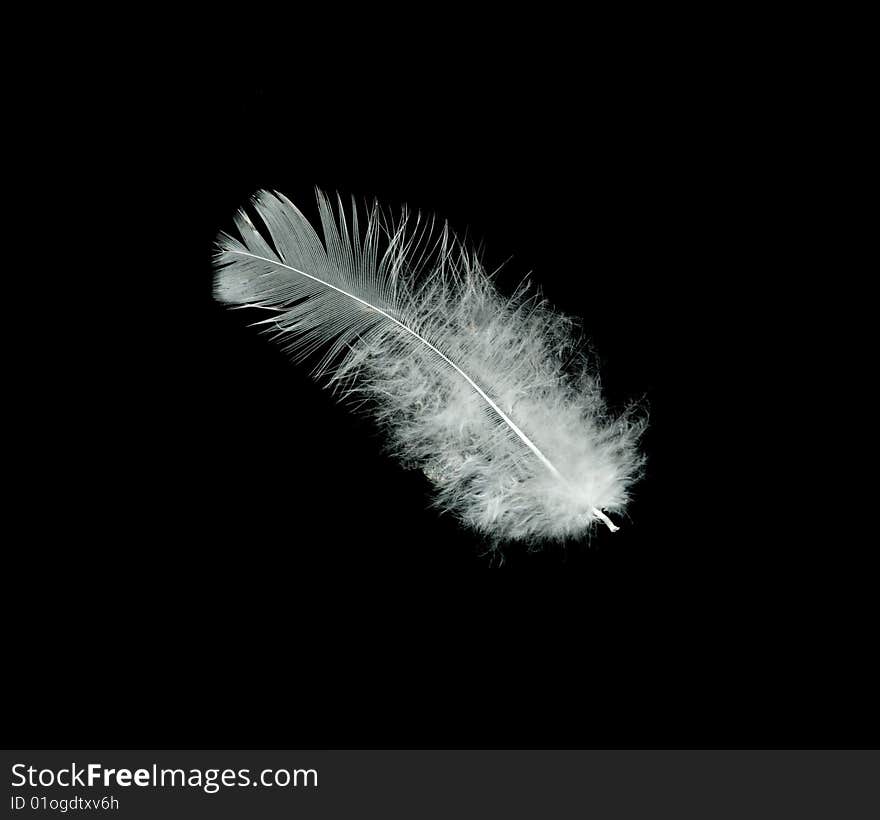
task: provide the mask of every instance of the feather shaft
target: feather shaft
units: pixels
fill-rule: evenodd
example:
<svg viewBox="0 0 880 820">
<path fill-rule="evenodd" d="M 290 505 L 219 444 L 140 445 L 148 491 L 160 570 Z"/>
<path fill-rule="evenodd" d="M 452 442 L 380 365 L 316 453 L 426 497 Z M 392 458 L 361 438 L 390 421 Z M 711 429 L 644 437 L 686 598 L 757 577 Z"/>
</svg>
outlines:
<svg viewBox="0 0 880 820">
<path fill-rule="evenodd" d="M 284 268 L 318 282 L 368 308 L 377 312 L 406 332 L 410 334 L 440 357 L 466 380 L 477 393 L 498 415 L 535 455 L 555 477 L 564 480 L 563 476 L 527 435 L 515 423 L 485 392 L 471 377 L 446 355 L 422 336 L 402 322 L 382 309 L 360 298 L 313 275 L 268 258 L 244 252 L 232 251 L 235 255 L 245 256 Z"/>
</svg>

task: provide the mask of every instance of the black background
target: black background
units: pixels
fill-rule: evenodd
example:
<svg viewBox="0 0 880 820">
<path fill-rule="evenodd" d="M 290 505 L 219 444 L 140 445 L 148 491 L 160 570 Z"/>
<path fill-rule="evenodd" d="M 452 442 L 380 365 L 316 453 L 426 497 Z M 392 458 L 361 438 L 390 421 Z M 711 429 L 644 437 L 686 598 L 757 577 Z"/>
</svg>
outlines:
<svg viewBox="0 0 880 820">
<path fill-rule="evenodd" d="M 19 745 L 190 746 L 694 746 L 859 745 L 876 742 L 876 721 L 869 707 L 870 573 L 863 544 L 838 536 L 821 498 L 793 490 L 805 467 L 791 402 L 811 399 L 795 375 L 788 341 L 802 283 L 783 253 L 798 238 L 788 204 L 798 159 L 791 85 L 753 68 L 753 56 L 731 47 L 717 60 L 714 37 L 674 42 L 623 28 L 568 31 L 562 20 L 516 29 L 455 26 L 436 37 L 390 37 L 362 52 L 305 38 L 269 66 L 248 51 L 209 60 L 198 73 L 145 72 L 133 81 L 102 69 L 99 132 L 80 156 L 88 184 L 70 192 L 82 242 L 101 245 L 72 275 L 91 284 L 50 312 L 53 379 L 32 376 L 53 398 L 41 411 L 53 434 L 28 463 L 23 481 L 32 537 L 13 552 L 8 585 L 14 609 L 12 665 Z M 511 288 L 528 270 L 558 308 L 583 319 L 612 406 L 643 398 L 650 409 L 647 471 L 619 533 L 532 553 L 513 547 L 493 562 L 475 536 L 430 509 L 427 481 L 386 459 L 370 422 L 353 416 L 236 313 L 211 301 L 211 243 L 249 194 L 263 187 L 279 189 L 314 216 L 313 186 L 434 212 L 481 245 L 488 268 L 505 263 L 499 286 Z M 81 94 L 69 106 L 85 118 Z"/>
</svg>

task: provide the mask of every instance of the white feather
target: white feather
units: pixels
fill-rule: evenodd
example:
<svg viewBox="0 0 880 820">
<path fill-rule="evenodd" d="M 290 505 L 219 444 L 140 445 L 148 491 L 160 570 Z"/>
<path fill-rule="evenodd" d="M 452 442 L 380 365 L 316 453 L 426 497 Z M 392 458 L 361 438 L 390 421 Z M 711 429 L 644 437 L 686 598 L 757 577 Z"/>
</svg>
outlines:
<svg viewBox="0 0 880 820">
<path fill-rule="evenodd" d="M 337 218 L 326 196 L 317 192 L 324 242 L 297 208 L 284 195 L 262 191 L 251 202 L 265 224 L 271 245 L 241 209 L 234 219 L 242 240 L 221 233 L 218 243 L 215 295 L 223 302 L 273 311 L 265 322 L 297 360 L 321 352 L 315 374 L 347 395 L 359 395 L 388 434 L 390 450 L 409 466 L 419 467 L 436 487 L 438 504 L 494 541 L 562 539 L 584 535 L 597 520 L 617 529 L 604 512 L 622 512 L 642 462 L 636 443 L 645 423 L 630 410 L 615 419 L 607 414 L 597 380 L 586 368 L 573 322 L 521 287 L 510 299 L 499 295 L 480 263 L 447 230 L 405 214 L 396 222 L 386 218 L 374 204 L 361 232 L 353 203 L 350 230 L 340 201 Z"/>
</svg>

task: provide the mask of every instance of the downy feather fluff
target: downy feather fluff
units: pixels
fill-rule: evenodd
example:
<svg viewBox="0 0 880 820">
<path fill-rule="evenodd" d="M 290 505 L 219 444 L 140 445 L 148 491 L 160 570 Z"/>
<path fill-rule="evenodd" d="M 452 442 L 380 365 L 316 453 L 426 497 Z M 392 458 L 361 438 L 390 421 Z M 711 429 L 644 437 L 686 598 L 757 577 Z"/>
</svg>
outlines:
<svg viewBox="0 0 880 820">
<path fill-rule="evenodd" d="M 375 203 L 366 213 L 362 229 L 354 202 L 348 216 L 339 200 L 337 214 L 326 196 L 317 191 L 323 241 L 293 203 L 279 193 L 260 191 L 250 204 L 266 227 L 262 234 L 243 208 L 234 217 L 240 239 L 223 233 L 217 240 L 215 295 L 223 303 L 266 310 L 271 314 L 261 322 L 297 360 L 316 357 L 315 376 L 345 395 L 359 397 L 388 435 L 389 450 L 406 465 L 420 468 L 436 488 L 436 504 L 494 542 L 560 540 L 582 536 L 598 521 L 617 529 L 605 512 L 622 512 L 642 461 L 636 443 L 645 423 L 631 410 L 613 418 L 607 413 L 596 376 L 588 371 L 575 324 L 523 285 L 508 299 L 499 294 L 479 261 L 445 228 L 404 212 L 398 220 L 387 217 Z"/>
</svg>

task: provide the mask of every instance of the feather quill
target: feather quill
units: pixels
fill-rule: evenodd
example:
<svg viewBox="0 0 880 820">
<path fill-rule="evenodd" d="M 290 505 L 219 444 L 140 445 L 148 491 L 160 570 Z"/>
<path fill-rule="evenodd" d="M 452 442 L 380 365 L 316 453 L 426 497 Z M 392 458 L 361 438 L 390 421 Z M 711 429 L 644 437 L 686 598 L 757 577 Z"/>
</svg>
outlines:
<svg viewBox="0 0 880 820">
<path fill-rule="evenodd" d="M 340 199 L 335 212 L 328 197 L 317 191 L 323 241 L 297 207 L 280 193 L 261 191 L 250 202 L 266 229 L 263 235 L 243 208 L 234 216 L 239 238 L 223 232 L 217 239 L 215 293 L 220 302 L 272 312 L 261 322 L 298 361 L 316 355 L 315 376 L 344 395 L 361 398 L 387 434 L 389 450 L 406 465 L 420 468 L 434 485 L 438 505 L 495 542 L 561 540 L 584 536 L 596 522 L 618 529 L 605 512 L 622 513 L 643 461 L 637 445 L 645 420 L 631 409 L 615 417 L 608 414 L 597 377 L 588 370 L 573 320 L 557 312 L 524 284 L 508 299 L 499 294 L 478 259 L 445 227 L 405 212 L 391 220 L 375 203 L 366 212 L 363 230 L 354 201 L 348 218 Z"/>
</svg>

